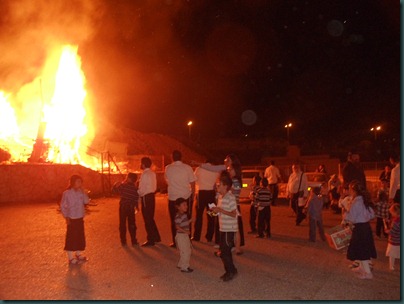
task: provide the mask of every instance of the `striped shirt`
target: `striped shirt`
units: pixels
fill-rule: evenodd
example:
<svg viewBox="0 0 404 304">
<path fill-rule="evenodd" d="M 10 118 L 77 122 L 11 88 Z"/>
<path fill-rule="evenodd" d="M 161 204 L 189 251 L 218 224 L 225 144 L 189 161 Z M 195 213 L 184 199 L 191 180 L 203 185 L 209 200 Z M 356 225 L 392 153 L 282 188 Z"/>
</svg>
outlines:
<svg viewBox="0 0 404 304">
<path fill-rule="evenodd" d="M 185 230 L 188 231 L 190 230 L 189 224 L 190 224 L 188 217 L 186 213 L 180 213 L 178 212 L 175 217 L 175 221 L 174 219 L 176 225 Z M 177 230 L 177 233 L 184 233 L 183 231 Z"/>
<path fill-rule="evenodd" d="M 270 205 L 270 203 L 272 199 L 272 195 L 270 191 L 267 187 L 263 188 L 259 188 L 256 193 L 256 196 L 255 196 L 257 204 L 261 207 L 271 206 Z"/>
<path fill-rule="evenodd" d="M 396 218 L 393 221 L 392 227 L 389 233 L 389 237 L 388 240 L 389 244 L 397 246 L 400 246 L 400 217 Z"/>
<path fill-rule="evenodd" d="M 238 224 L 237 217 L 233 217 L 226 215 L 222 213 L 219 213 L 219 230 L 222 232 L 237 232 L 238 228 Z M 218 207 L 219 207 L 226 211 L 231 212 L 237 209 L 237 205 L 235 195 L 230 191 L 223 196 L 218 198 Z"/>
<path fill-rule="evenodd" d="M 113 192 L 118 193 L 119 193 L 121 198 L 120 200 L 120 204 L 128 204 L 132 206 L 137 207 L 139 198 L 137 186 L 136 188 L 135 184 L 126 182 L 121 182 L 123 183 L 118 183 L 113 186 Z"/>
</svg>

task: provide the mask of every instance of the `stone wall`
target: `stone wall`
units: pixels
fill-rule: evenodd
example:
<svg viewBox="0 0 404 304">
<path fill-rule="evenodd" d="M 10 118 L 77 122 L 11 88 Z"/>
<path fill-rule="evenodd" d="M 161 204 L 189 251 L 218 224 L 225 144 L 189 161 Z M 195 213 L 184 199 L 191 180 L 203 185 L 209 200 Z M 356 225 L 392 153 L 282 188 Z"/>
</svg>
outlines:
<svg viewBox="0 0 404 304">
<path fill-rule="evenodd" d="M 0 203 L 27 202 L 52 201 L 56 201 L 60 200 L 62 193 L 67 187 L 71 175 L 76 174 L 80 175 L 84 181 L 84 188 L 90 190 L 93 196 L 102 195 L 104 191 L 102 184 L 101 174 L 79 165 L 55 164 L 27 164 L 0 165 Z"/>
</svg>

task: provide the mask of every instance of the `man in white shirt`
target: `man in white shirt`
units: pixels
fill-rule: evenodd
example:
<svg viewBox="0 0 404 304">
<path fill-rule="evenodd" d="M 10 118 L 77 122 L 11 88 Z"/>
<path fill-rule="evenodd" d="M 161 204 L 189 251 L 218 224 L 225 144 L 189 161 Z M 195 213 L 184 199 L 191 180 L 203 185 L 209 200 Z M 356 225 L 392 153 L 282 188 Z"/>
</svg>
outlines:
<svg viewBox="0 0 404 304">
<path fill-rule="evenodd" d="M 275 161 L 271 161 L 269 167 L 267 167 L 264 173 L 264 177 L 268 179 L 269 188 L 272 194 L 273 199 L 272 200 L 272 205 L 275 206 L 278 195 L 279 190 L 278 188 L 278 184 L 281 180 L 281 176 L 279 170 L 275 165 Z"/>
<path fill-rule="evenodd" d="M 400 204 L 400 160 L 398 156 L 392 155 L 390 158 L 390 162 L 394 167 L 391 171 L 390 182 L 389 197 L 389 201 L 393 201 Z"/>
<path fill-rule="evenodd" d="M 141 201 L 142 214 L 144 219 L 145 227 L 147 234 L 147 241 L 140 246 L 154 246 L 156 242 L 160 242 L 161 240 L 154 218 L 155 208 L 155 194 L 157 186 L 156 177 L 155 172 L 151 170 L 152 160 L 146 156 L 141 159 L 141 168 L 143 171 L 139 182 L 138 193 L 140 197 Z"/>
<path fill-rule="evenodd" d="M 168 204 L 171 223 L 172 238 L 172 242 L 169 247 L 176 247 L 175 242 L 176 228 L 174 220 L 176 213 L 175 201 L 179 198 L 187 199 L 188 205 L 188 218 L 192 218 L 193 195 L 195 192 L 195 177 L 192 169 L 189 165 L 185 164 L 181 161 L 182 155 L 180 151 L 174 150 L 172 154 L 172 158 L 173 162 L 165 167 L 165 178 L 167 182 L 168 186 L 168 196 L 169 204 Z"/>
<path fill-rule="evenodd" d="M 216 196 L 215 185 L 220 173 L 209 171 L 200 167 L 195 168 L 196 186 L 197 191 L 196 202 L 196 219 L 194 227 L 194 233 L 192 239 L 196 241 L 200 241 L 202 227 L 203 221 L 203 215 L 204 211 L 209 209 L 208 205 L 216 202 Z M 207 231 L 205 236 L 207 241 L 211 242 L 213 237 L 214 231 L 214 225 L 215 219 L 211 216 L 207 215 Z M 204 164 L 210 164 L 209 160 Z"/>
<path fill-rule="evenodd" d="M 290 205 L 293 210 L 296 214 L 296 225 L 298 226 L 304 220 L 306 216 L 303 212 L 304 204 L 299 205 L 299 197 L 304 203 L 307 199 L 308 195 L 307 177 L 300 169 L 300 165 L 295 162 L 292 166 L 292 172 L 289 178 L 286 190 L 287 196 L 290 200 Z"/>
</svg>

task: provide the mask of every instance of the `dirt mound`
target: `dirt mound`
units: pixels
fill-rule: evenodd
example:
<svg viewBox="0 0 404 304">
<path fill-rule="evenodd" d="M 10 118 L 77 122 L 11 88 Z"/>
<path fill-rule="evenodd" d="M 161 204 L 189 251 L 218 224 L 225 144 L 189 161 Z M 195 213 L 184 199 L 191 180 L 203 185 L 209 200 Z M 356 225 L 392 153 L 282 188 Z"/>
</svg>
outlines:
<svg viewBox="0 0 404 304">
<path fill-rule="evenodd" d="M 193 164 L 205 161 L 205 156 L 198 153 L 172 137 L 165 135 L 153 133 L 144 133 L 126 128 L 119 128 L 107 122 L 104 122 L 98 125 L 95 137 L 91 146 L 91 148 L 97 151 L 107 151 L 107 147 L 111 142 L 118 143 L 127 144 L 127 155 L 159 155 L 164 156 L 166 163 L 171 163 L 171 155 L 173 150 L 178 150 L 182 153 L 184 163 Z"/>
</svg>

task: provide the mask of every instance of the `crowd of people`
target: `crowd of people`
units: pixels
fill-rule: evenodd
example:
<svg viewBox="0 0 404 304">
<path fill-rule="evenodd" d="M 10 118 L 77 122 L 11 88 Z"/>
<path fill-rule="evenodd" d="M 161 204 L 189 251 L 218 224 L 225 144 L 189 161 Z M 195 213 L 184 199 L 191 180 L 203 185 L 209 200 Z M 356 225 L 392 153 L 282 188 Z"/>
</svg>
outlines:
<svg viewBox="0 0 404 304">
<path fill-rule="evenodd" d="M 204 213 L 207 219 L 206 241 L 214 243 L 217 250 L 214 255 L 221 258 L 226 272 L 219 278 L 225 281 L 231 281 L 238 273 L 233 261 L 232 252 L 238 255 L 243 254 L 241 247 L 245 245 L 244 231 L 240 205 L 240 191 L 242 187 L 241 163 L 236 155 L 230 153 L 225 159 L 223 165 L 216 165 L 208 160 L 197 167 L 195 171 L 188 165 L 182 162 L 182 153 L 176 150 L 172 154 L 172 163 L 166 166 L 164 175 L 168 186 L 168 212 L 170 217 L 172 242 L 169 246 L 178 249 L 180 257 L 177 267 L 184 273 L 193 273 L 190 263 L 192 251 L 191 240 L 200 242 Z M 397 157 L 391 156 L 390 161 L 395 167 L 391 170 L 385 170 L 379 179 L 382 183 L 377 202 L 373 203 L 366 188 L 366 180 L 363 169 L 359 165 L 359 155 L 349 153 L 347 162 L 342 171 L 342 182 L 334 174 L 329 183 L 330 197 L 342 212 L 342 226 L 351 226 L 352 234 L 346 257 L 353 262 L 352 269 L 357 272 L 362 279 L 372 279 L 371 260 L 377 257 L 370 221 L 376 217 L 376 235 L 380 238 L 382 233 L 389 238 L 386 253 L 390 260 L 390 270 L 394 269 L 395 259 L 400 258 L 400 163 Z M 141 246 L 152 246 L 161 241 L 160 235 L 154 218 L 155 206 L 155 195 L 157 188 L 156 175 L 151 168 L 152 162 L 150 158 L 144 156 L 141 160 L 142 173 L 139 179 L 135 173 L 129 173 L 124 181 L 114 184 L 112 191 L 120 195 L 119 210 L 119 233 L 122 246 L 127 246 L 126 233 L 128 229 L 132 246 L 138 246 L 135 217 L 140 205 L 148 239 Z M 61 210 L 67 225 L 65 247 L 68 257 L 69 264 L 81 264 L 89 259 L 82 254 L 85 248 L 84 222 L 85 206 L 90 201 L 82 186 L 83 180 L 79 175 L 73 175 L 70 179 L 69 187 L 63 194 L 61 202 Z M 292 209 L 296 216 L 295 222 L 297 226 L 308 216 L 309 220 L 309 241 L 316 242 L 317 229 L 321 240 L 326 240 L 322 219 L 323 201 L 320 187 L 314 187 L 308 192 L 306 173 L 302 172 L 299 163 L 293 163 L 286 190 Z M 271 238 L 271 206 L 275 206 L 278 193 L 278 184 L 281 178 L 278 168 L 272 162 L 262 177 L 257 175 L 254 179 L 250 194 L 251 203 L 249 224 L 251 229 L 248 233 L 255 234 L 257 238 Z M 192 219 L 192 213 L 195 201 L 196 219 Z M 325 165 L 318 169 L 325 173 Z"/>
</svg>

